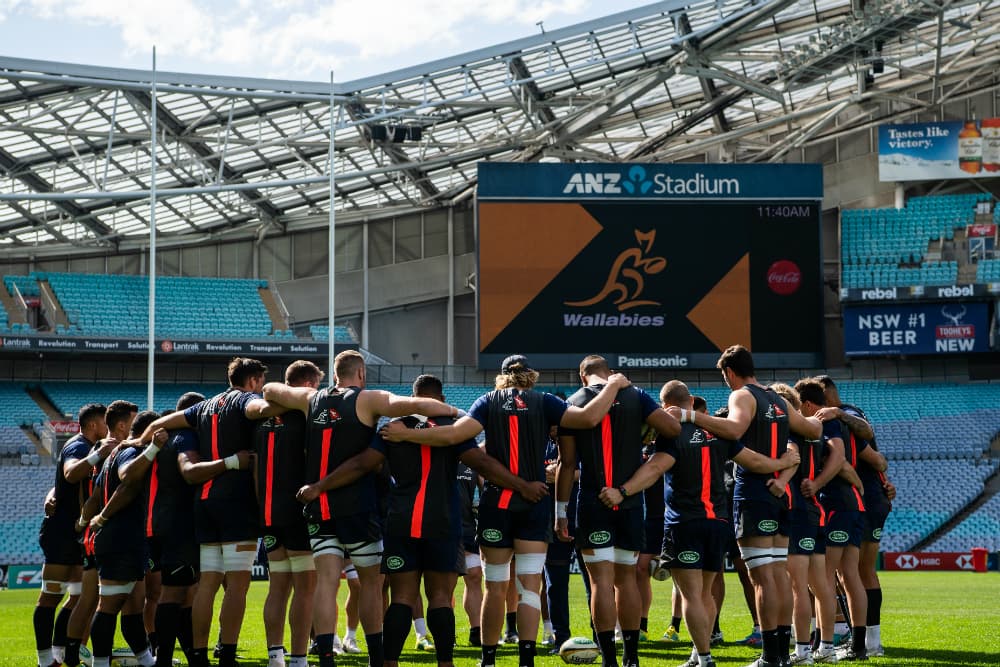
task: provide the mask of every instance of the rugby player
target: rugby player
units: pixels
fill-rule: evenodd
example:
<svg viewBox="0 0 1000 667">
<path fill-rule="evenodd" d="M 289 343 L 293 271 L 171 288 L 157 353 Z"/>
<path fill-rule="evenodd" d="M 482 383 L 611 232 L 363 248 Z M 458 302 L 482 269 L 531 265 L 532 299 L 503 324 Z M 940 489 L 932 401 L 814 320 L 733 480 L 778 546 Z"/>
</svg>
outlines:
<svg viewBox="0 0 1000 667">
<path fill-rule="evenodd" d="M 228 363 L 227 374 L 230 386 L 228 390 L 180 412 L 161 417 L 143 432 L 140 441 L 146 444 L 157 429 L 174 430 L 190 427 L 198 433 L 199 451 L 185 454 L 192 468 L 182 472 L 188 480 L 201 484 L 193 508 L 199 551 L 200 577 L 192 607 L 193 643 L 191 658 L 193 667 L 203 667 L 208 664 L 208 647 L 215 598 L 224 578 L 226 582 L 220 614 L 220 643 L 219 664 L 223 667 L 233 667 L 236 663 L 236 647 L 244 614 L 259 530 L 251 464 L 255 421 L 278 414 L 280 408 L 270 405 L 259 396 L 268 368 L 259 360 L 237 357 Z"/>
<path fill-rule="evenodd" d="M 367 449 L 375 434 L 376 425 L 380 416 L 393 417 L 419 414 L 431 417 L 456 416 L 457 409 L 430 398 L 405 398 L 383 391 L 365 389 L 366 370 L 363 358 L 357 351 L 343 351 L 335 357 L 335 385 L 321 390 L 270 383 L 264 387 L 264 397 L 288 410 L 297 410 L 305 414 L 308 422 L 306 476 L 311 483 L 300 488 L 297 497 L 306 507 L 312 549 L 317 570 L 317 590 L 314 619 L 320 664 L 327 667 L 334 664 L 333 644 L 336 596 L 343 559 L 350 557 L 358 572 L 362 590 L 359 606 L 360 619 L 365 631 L 370 665 L 380 667 L 383 663 L 382 615 L 383 611 L 382 579 L 380 568 L 382 554 L 381 523 L 376 502 L 373 476 L 369 473 L 342 487 L 334 489 L 327 486 L 331 473 L 344 462 Z"/>
<path fill-rule="evenodd" d="M 386 440 L 417 442 L 423 444 L 450 445 L 471 439 L 486 431 L 486 451 L 507 466 L 515 474 L 530 482 L 545 481 L 545 448 L 550 427 L 556 425 L 571 428 L 593 428 L 607 412 L 618 391 L 630 383 L 623 375 L 611 375 L 604 389 L 583 408 L 569 405 L 554 395 L 532 390 L 539 377 L 523 355 L 511 355 L 504 360 L 492 391 L 477 399 L 466 416 L 461 417 L 453 425 L 429 429 L 408 429 L 398 421 L 384 428 Z M 519 595 L 517 613 L 519 664 L 523 667 L 533 667 L 539 625 L 541 577 L 552 526 L 548 503 L 532 503 L 489 482 L 480 501 L 478 535 L 485 563 L 486 592 L 482 617 L 482 666 L 489 667 L 495 664 L 513 555 Z"/>
<path fill-rule="evenodd" d="M 305 483 L 305 450 L 306 426 L 305 415 L 299 411 L 291 410 L 259 422 L 256 435 L 256 458 L 255 477 L 260 514 L 259 518 L 269 565 L 269 584 L 263 612 L 270 667 L 285 667 L 283 640 L 287 614 L 291 630 L 290 667 L 305 667 L 309 641 L 316 578 L 307 525 L 302 513 L 302 506 L 296 499 L 297 492 Z M 315 390 L 320 387 L 324 374 L 312 361 L 299 360 L 288 366 L 285 372 L 285 383 L 291 387 L 309 387 Z"/>
<path fill-rule="evenodd" d="M 648 617 L 652 602 L 651 567 L 654 557 L 659 555 L 662 545 L 663 534 L 664 490 L 666 476 L 657 480 L 649 487 L 643 491 L 645 511 L 644 526 L 644 541 L 638 557 L 636 571 L 637 585 L 640 602 L 640 641 L 646 640 L 648 631 Z M 656 434 L 654 429 L 646 427 L 643 436 L 642 462 L 647 461 L 655 452 L 654 440 Z"/>
<path fill-rule="evenodd" d="M 892 507 L 891 502 L 895 496 L 895 489 L 886 476 L 885 469 L 879 469 L 862 456 L 857 465 L 857 473 L 864 486 L 864 525 L 859 560 L 859 569 L 867 600 L 867 617 L 866 646 L 869 657 L 878 657 L 884 655 L 880 632 L 880 616 L 882 601 L 882 592 L 876 568 L 881 537 L 885 522 Z M 837 386 L 827 374 L 816 378 L 824 387 L 828 409 L 849 429 L 849 437 L 867 441 L 871 450 L 878 451 L 873 430 L 864 412 L 856 406 L 842 403 Z"/>
<path fill-rule="evenodd" d="M 482 643 L 480 621 L 483 592 L 483 574 L 478 545 L 476 541 L 476 521 L 481 484 L 481 479 L 478 474 L 459 460 L 457 471 L 462 512 L 462 538 L 465 562 L 463 606 L 469 621 L 469 646 L 479 647 Z"/>
<path fill-rule="evenodd" d="M 614 635 L 616 618 L 621 623 L 623 642 L 623 666 L 632 667 L 639 665 L 638 650 L 641 610 L 635 568 L 645 535 L 645 510 L 642 495 L 629 496 L 609 510 L 597 497 L 603 487 L 617 488 L 642 465 L 642 428 L 645 423 L 667 438 L 680 434 L 680 425 L 640 388 L 630 386 L 620 390 L 598 427 L 591 429 L 561 429 L 559 437 L 560 471 L 557 479 L 556 530 L 561 537 L 568 538 L 567 507 L 578 458 L 580 462 L 580 489 L 577 507 L 577 546 L 581 550 L 592 587 L 592 616 L 605 667 L 617 665 Z M 611 372 L 606 360 L 598 355 L 589 355 L 580 362 L 579 376 L 583 386 L 567 400 L 570 405 L 584 407 L 595 398 L 607 383 Z"/>
<path fill-rule="evenodd" d="M 606 486 L 600 490 L 600 499 L 609 509 L 619 505 L 626 499 L 651 485 L 667 471 L 672 471 L 672 493 L 666 504 L 663 559 L 669 562 L 672 578 L 682 597 L 683 614 L 694 644 L 691 656 L 684 666 L 701 667 L 714 666 L 710 646 L 713 620 L 716 612 L 712 591 L 714 580 L 723 567 L 723 559 L 728 541 L 730 509 L 727 504 L 723 467 L 726 460 L 732 458 L 746 470 L 766 475 L 798 464 L 798 455 L 793 451 L 785 451 L 779 459 L 760 454 L 733 440 L 722 440 L 705 428 L 691 423 L 690 414 L 694 412 L 692 396 L 684 383 L 673 379 L 660 390 L 664 403 L 680 412 L 681 428 L 676 438 L 662 432 L 656 438 L 656 453 L 619 487 Z"/>
<path fill-rule="evenodd" d="M 788 504 L 771 493 L 768 482 L 774 475 L 760 474 L 737 464 L 734 510 L 737 541 L 755 590 L 757 611 L 763 639 L 763 655 L 752 664 L 756 667 L 773 667 L 787 660 L 791 636 L 792 596 L 785 566 L 787 556 Z M 726 349 L 716 363 L 731 391 L 728 402 L 728 417 L 720 418 L 690 410 L 670 409 L 681 416 L 681 422 L 690 421 L 724 439 L 740 441 L 746 448 L 777 460 L 786 451 L 789 431 L 817 440 L 823 431 L 818 419 L 804 417 L 798 412 L 789 410 L 783 399 L 757 382 L 751 353 L 743 346 L 735 345 Z"/>
</svg>

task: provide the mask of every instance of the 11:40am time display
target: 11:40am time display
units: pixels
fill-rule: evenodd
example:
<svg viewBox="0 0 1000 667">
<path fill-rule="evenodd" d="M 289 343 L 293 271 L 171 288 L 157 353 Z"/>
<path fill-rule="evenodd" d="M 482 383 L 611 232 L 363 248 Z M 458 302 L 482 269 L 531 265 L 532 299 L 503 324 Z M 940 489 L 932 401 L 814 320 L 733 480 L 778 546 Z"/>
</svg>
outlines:
<svg viewBox="0 0 1000 667">
<path fill-rule="evenodd" d="M 782 218 L 809 217 L 813 215 L 813 207 L 809 205 L 796 205 L 761 205 L 756 207 L 758 216 L 764 218 Z"/>
</svg>

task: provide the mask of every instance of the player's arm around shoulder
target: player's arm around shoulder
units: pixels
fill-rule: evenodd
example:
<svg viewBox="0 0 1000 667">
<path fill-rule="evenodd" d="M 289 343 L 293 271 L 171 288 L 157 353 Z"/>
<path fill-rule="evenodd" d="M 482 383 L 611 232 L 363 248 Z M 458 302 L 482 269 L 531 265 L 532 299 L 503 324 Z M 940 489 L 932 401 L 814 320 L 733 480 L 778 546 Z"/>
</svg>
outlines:
<svg viewBox="0 0 1000 667">
<path fill-rule="evenodd" d="M 293 387 L 280 382 L 266 383 L 263 389 L 263 400 L 271 404 L 275 404 L 289 410 L 298 410 L 305 414 L 309 413 L 309 403 L 317 390 L 309 386 Z"/>
<path fill-rule="evenodd" d="M 400 421 L 392 421 L 380 430 L 380 435 L 389 442 L 409 442 L 434 446 L 448 446 L 457 444 L 467 440 L 473 439 L 482 432 L 483 426 L 474 418 L 467 416 L 462 416 L 451 425 L 430 428 L 414 429 L 409 428 Z"/>
<path fill-rule="evenodd" d="M 789 427 L 791 431 L 806 438 L 813 440 L 818 439 L 822 436 L 823 430 L 822 422 L 815 417 L 805 417 L 797 411 L 786 406 L 786 412 L 789 418 Z"/>
<path fill-rule="evenodd" d="M 741 389 L 731 392 L 728 400 L 729 416 L 724 418 L 693 411 L 688 411 L 685 416 L 687 420 L 723 439 L 735 441 L 742 437 L 748 428 L 756 412 L 756 400 L 748 390 Z M 669 413 L 674 414 L 681 412 L 676 408 L 670 408 Z"/>
</svg>

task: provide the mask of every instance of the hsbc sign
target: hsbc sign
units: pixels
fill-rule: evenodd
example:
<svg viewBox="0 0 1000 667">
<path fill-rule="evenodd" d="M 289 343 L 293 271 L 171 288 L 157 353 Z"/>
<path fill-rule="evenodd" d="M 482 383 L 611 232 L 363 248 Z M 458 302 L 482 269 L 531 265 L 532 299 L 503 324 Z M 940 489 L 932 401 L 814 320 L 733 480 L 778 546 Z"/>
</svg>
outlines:
<svg viewBox="0 0 1000 667">
<path fill-rule="evenodd" d="M 888 570 L 906 571 L 912 570 L 963 571 L 970 571 L 974 570 L 972 555 L 968 553 L 931 553 L 925 552 L 909 553 L 905 552 L 901 553 L 885 552 L 883 556 L 883 569 Z"/>
</svg>

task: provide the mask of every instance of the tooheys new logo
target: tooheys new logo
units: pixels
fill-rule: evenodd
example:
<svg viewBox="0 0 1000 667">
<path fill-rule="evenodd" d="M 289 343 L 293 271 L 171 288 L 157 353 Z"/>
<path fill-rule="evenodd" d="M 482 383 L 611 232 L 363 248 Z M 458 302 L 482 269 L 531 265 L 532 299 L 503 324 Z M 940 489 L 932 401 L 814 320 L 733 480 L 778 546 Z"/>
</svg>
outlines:
<svg viewBox="0 0 1000 667">
<path fill-rule="evenodd" d="M 653 315 L 626 314 L 625 311 L 640 307 L 661 306 L 661 302 L 642 297 L 647 283 L 645 277 L 661 273 L 667 266 L 666 258 L 651 255 L 656 236 L 656 229 L 644 233 L 637 229 L 633 231 L 638 246 L 628 248 L 621 252 L 613 262 L 603 286 L 595 295 L 579 301 L 565 301 L 564 305 L 576 308 L 584 308 L 601 304 L 611 299 L 618 313 L 563 313 L 564 326 L 571 327 L 663 327 L 666 321 L 663 314 Z"/>
</svg>

